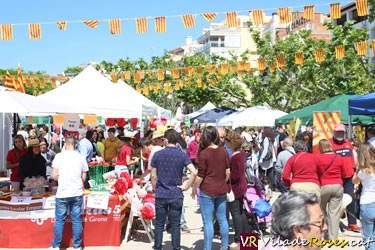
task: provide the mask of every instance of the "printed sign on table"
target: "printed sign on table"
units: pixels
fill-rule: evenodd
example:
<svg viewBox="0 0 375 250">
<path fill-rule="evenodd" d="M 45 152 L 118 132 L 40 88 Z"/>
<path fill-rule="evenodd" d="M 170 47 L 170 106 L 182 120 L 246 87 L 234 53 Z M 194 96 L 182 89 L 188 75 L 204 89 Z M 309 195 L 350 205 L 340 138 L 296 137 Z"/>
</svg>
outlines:
<svg viewBox="0 0 375 250">
<path fill-rule="evenodd" d="M 105 209 L 109 208 L 108 207 L 109 199 L 109 195 L 89 195 L 87 199 L 87 208 Z"/>
<path fill-rule="evenodd" d="M 80 119 L 78 115 L 70 114 L 65 114 L 64 117 L 64 128 L 69 131 L 78 131 L 80 123 Z"/>
<path fill-rule="evenodd" d="M 56 200 L 55 197 L 44 197 L 43 200 L 43 209 L 54 209 L 55 207 Z"/>
<path fill-rule="evenodd" d="M 10 201 L 10 203 L 23 204 L 30 204 L 30 203 L 32 199 L 32 197 L 28 196 L 29 197 L 23 196 L 13 196 Z"/>
<path fill-rule="evenodd" d="M 313 153 L 315 154 L 319 153 L 319 141 L 322 139 L 329 139 L 333 137 L 333 133 L 335 125 L 339 123 L 340 123 L 340 112 L 314 112 L 313 119 L 313 130 L 314 128 L 313 137 Z"/>
</svg>

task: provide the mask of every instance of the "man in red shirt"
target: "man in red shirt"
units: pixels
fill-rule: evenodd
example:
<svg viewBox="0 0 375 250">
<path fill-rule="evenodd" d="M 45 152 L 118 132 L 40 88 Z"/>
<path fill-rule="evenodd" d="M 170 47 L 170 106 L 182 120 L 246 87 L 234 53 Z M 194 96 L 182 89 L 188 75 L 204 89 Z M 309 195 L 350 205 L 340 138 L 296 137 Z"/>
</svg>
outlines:
<svg viewBox="0 0 375 250">
<path fill-rule="evenodd" d="M 345 134 L 346 128 L 344 124 L 340 123 L 335 126 L 334 131 L 334 136 L 329 140 L 332 146 L 335 153 L 341 156 L 344 162 L 344 168 L 343 179 L 344 193 L 349 194 L 353 199 L 354 189 L 354 185 L 352 182 L 352 176 L 354 175 L 355 163 L 353 152 L 353 149 L 351 143 L 348 139 L 345 139 Z M 356 224 L 356 218 L 353 216 L 354 212 L 354 203 L 352 202 L 347 206 L 348 214 L 347 212 L 348 221 L 348 225 L 347 230 L 350 231 L 360 232 L 361 228 Z"/>
</svg>

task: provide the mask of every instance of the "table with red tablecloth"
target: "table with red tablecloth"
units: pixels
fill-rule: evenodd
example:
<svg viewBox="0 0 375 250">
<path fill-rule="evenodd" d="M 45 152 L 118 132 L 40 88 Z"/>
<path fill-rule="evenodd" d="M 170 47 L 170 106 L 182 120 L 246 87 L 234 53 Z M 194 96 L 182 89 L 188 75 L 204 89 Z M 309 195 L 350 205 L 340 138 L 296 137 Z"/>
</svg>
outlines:
<svg viewBox="0 0 375 250">
<path fill-rule="evenodd" d="M 51 246 L 53 238 L 54 214 L 54 209 L 43 209 L 43 199 L 33 199 L 30 204 L 12 204 L 8 201 L 0 200 L 0 228 L 2 236 L 0 240 L 0 248 L 47 248 Z M 120 246 L 121 233 L 122 225 L 125 219 L 126 212 L 125 212 L 127 204 L 125 200 L 117 196 L 110 195 L 107 209 L 101 209 L 87 208 L 85 201 L 84 209 L 82 216 L 83 226 L 83 246 Z M 70 219 L 68 215 L 65 225 L 61 247 L 67 247 L 72 246 L 72 227 Z M 85 195 L 86 202 L 88 196 Z"/>
</svg>

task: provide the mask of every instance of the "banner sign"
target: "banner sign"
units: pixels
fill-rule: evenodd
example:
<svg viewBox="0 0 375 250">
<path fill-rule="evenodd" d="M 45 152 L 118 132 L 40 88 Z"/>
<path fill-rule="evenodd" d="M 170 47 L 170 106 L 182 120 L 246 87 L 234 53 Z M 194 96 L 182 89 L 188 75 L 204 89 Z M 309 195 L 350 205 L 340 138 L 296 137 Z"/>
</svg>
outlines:
<svg viewBox="0 0 375 250">
<path fill-rule="evenodd" d="M 66 130 L 73 131 L 78 131 L 80 123 L 80 117 L 78 115 L 72 114 L 65 114 L 64 117 L 64 127 Z"/>
<path fill-rule="evenodd" d="M 333 133 L 335 125 L 339 123 L 340 123 L 340 112 L 314 112 L 313 119 L 313 130 L 314 128 L 313 137 L 313 153 L 318 155 L 319 151 L 319 141 L 322 139 L 329 139 L 333 137 Z"/>
</svg>

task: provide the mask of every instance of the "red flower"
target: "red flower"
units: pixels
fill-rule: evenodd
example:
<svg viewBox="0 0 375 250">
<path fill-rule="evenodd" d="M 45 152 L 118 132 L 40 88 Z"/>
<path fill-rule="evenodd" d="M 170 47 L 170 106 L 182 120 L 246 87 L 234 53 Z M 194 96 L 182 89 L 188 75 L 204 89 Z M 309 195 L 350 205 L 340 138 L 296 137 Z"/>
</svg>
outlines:
<svg viewBox="0 0 375 250">
<path fill-rule="evenodd" d="M 113 186 L 114 190 L 115 189 L 114 193 L 119 195 L 123 195 L 127 192 L 128 188 L 128 184 L 125 178 L 119 178 Z"/>
<path fill-rule="evenodd" d="M 120 178 L 125 178 L 128 184 L 128 188 L 132 188 L 133 186 L 133 180 L 130 175 L 130 174 L 126 172 L 122 172 L 120 175 Z"/>
<path fill-rule="evenodd" d="M 141 210 L 141 215 L 143 219 L 148 220 L 153 220 L 155 216 L 155 208 L 153 204 L 149 203 L 145 203 Z"/>
<path fill-rule="evenodd" d="M 155 204 L 155 199 L 153 195 L 149 193 L 143 198 L 143 201 L 146 203 L 150 203 Z"/>
<path fill-rule="evenodd" d="M 95 162 L 90 162 L 89 161 L 88 166 L 92 167 L 97 165 L 97 163 Z"/>
</svg>

